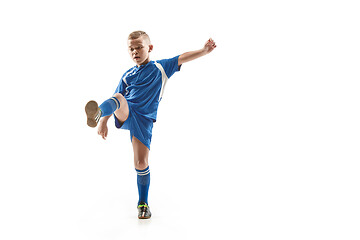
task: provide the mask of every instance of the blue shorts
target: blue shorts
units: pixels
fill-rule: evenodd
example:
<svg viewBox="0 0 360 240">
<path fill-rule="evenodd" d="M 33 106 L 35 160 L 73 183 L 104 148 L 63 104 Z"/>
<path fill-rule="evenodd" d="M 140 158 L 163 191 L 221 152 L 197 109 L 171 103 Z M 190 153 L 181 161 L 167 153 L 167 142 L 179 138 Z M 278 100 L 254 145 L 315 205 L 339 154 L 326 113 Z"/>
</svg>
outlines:
<svg viewBox="0 0 360 240">
<path fill-rule="evenodd" d="M 125 129 L 130 131 L 130 136 L 132 142 L 133 135 L 134 136 L 140 141 L 150 150 L 151 139 L 152 137 L 153 120 L 146 118 L 140 114 L 136 113 L 136 112 L 131 110 L 130 105 L 129 106 L 129 115 L 126 121 L 124 122 L 119 121 L 115 115 L 114 113 L 115 124 L 116 128 L 121 129 Z"/>
</svg>

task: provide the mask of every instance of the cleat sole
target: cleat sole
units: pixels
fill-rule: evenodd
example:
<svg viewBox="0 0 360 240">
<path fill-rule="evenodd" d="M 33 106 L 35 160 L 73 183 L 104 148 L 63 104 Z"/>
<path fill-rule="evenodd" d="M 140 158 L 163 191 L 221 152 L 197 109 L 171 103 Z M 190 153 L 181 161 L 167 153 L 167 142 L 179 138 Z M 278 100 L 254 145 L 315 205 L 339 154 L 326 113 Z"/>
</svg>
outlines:
<svg viewBox="0 0 360 240">
<path fill-rule="evenodd" d="M 96 101 L 90 101 L 86 104 L 85 109 L 85 110 L 87 117 L 87 125 L 90 127 L 95 128 L 97 125 L 96 117 L 98 112 L 98 105 Z"/>
</svg>

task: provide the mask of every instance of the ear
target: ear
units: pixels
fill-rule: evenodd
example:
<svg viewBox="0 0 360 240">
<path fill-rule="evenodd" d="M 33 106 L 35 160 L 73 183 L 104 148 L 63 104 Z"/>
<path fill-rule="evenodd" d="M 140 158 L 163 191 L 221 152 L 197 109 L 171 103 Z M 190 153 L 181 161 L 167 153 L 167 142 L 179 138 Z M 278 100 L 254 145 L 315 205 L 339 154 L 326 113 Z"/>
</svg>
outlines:
<svg viewBox="0 0 360 240">
<path fill-rule="evenodd" d="M 149 51 L 150 53 L 153 49 L 153 45 L 149 45 Z"/>
</svg>

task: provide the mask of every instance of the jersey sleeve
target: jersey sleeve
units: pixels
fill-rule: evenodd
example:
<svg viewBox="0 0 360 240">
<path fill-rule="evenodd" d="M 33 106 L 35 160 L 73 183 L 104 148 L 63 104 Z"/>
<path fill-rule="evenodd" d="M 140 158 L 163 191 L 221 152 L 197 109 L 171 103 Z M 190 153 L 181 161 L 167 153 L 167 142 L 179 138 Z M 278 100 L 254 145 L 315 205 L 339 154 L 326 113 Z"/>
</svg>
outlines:
<svg viewBox="0 0 360 240">
<path fill-rule="evenodd" d="M 180 55 L 169 59 L 165 59 L 157 61 L 157 62 L 161 64 L 164 69 L 165 72 L 168 78 L 170 78 L 175 72 L 180 71 L 181 65 L 179 67 L 178 63 L 178 59 Z"/>
</svg>

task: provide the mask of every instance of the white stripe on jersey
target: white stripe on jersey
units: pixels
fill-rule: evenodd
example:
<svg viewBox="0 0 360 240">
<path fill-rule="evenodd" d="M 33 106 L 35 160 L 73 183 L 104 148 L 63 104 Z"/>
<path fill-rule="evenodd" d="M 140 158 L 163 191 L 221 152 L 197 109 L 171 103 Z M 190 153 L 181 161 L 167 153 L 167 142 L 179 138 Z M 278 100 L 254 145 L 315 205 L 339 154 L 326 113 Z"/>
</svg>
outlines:
<svg viewBox="0 0 360 240">
<path fill-rule="evenodd" d="M 136 69 L 135 67 L 133 70 L 128 72 L 124 77 L 123 80 L 128 87 L 128 85 L 126 79 L 126 78 L 129 74 L 130 76 L 134 74 L 134 72 Z"/>
<path fill-rule="evenodd" d="M 155 61 L 154 63 L 159 70 L 161 71 L 162 75 L 162 85 L 161 90 L 158 101 L 160 101 L 162 98 L 164 92 L 165 86 L 168 80 L 168 78 L 164 70 L 164 69 L 161 64 L 160 64 Z"/>
</svg>

